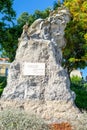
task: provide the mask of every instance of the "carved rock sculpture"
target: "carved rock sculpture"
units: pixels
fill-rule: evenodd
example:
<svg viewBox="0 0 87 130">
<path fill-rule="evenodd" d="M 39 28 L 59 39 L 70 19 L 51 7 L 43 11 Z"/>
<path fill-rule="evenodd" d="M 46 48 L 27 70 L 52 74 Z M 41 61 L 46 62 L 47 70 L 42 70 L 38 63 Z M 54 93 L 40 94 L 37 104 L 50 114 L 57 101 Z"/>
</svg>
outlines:
<svg viewBox="0 0 87 130">
<path fill-rule="evenodd" d="M 24 109 L 34 113 L 38 114 L 42 117 L 48 119 L 56 118 L 59 119 L 63 118 L 63 115 L 66 114 L 66 116 L 64 116 L 64 118 L 67 116 L 67 109 L 70 113 L 76 110 L 75 106 L 72 104 L 74 104 L 75 94 L 70 89 L 70 84 L 68 76 L 66 71 L 62 68 L 61 64 L 62 58 L 62 48 L 65 47 L 64 30 L 66 26 L 66 25 L 69 21 L 69 14 L 68 10 L 64 9 L 60 9 L 56 14 L 52 15 L 51 15 L 47 18 L 45 20 L 41 19 L 36 20 L 28 29 L 28 30 L 25 36 L 24 32 L 21 37 L 19 42 L 19 46 L 17 50 L 15 59 L 11 64 L 9 72 L 7 85 L 2 95 L 2 99 L 6 100 L 10 100 L 17 99 L 21 101 L 22 99 L 25 103 L 24 104 Z M 28 75 L 24 75 L 23 72 L 24 64 L 25 62 L 30 63 L 45 63 L 45 75 L 38 76 L 32 75 L 34 76 Z"/>
</svg>

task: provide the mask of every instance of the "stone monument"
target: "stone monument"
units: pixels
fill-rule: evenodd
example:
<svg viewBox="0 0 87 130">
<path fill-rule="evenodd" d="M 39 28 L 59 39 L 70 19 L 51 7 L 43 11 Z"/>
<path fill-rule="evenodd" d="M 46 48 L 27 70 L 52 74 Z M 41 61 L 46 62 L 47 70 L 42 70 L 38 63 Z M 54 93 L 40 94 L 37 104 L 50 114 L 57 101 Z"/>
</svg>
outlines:
<svg viewBox="0 0 87 130">
<path fill-rule="evenodd" d="M 56 120 L 54 119 L 63 120 L 71 120 L 69 115 L 72 111 L 72 114 L 78 111 L 75 106 L 74 104 L 75 94 L 70 89 L 70 84 L 68 76 L 66 70 L 65 71 L 61 65 L 62 59 L 62 50 L 65 46 L 66 45 L 64 35 L 64 30 L 66 26 L 66 25 L 69 21 L 69 11 L 64 8 L 59 10 L 56 13 L 52 14 L 47 18 L 45 20 L 41 19 L 36 20 L 31 26 L 26 25 L 24 25 L 28 27 L 26 31 L 24 29 L 19 41 L 18 48 L 17 50 L 15 59 L 11 64 L 8 77 L 7 84 L 6 88 L 5 88 L 3 93 L 1 99 L 5 101 L 8 101 L 10 106 L 17 106 L 20 104 L 23 105 L 23 109 L 29 112 L 36 113 L 34 114 L 39 115 L 43 118 L 47 120 Z M 13 105 L 10 104 L 10 102 L 14 102 Z"/>
</svg>

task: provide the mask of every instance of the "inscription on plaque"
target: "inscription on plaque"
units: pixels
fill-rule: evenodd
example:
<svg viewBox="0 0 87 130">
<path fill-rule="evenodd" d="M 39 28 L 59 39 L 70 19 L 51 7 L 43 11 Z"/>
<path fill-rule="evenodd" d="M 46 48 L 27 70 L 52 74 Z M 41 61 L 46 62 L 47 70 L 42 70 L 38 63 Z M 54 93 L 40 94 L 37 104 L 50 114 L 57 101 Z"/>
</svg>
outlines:
<svg viewBox="0 0 87 130">
<path fill-rule="evenodd" d="M 31 63 L 25 62 L 24 64 L 23 71 L 23 75 L 30 75 L 43 76 L 45 75 L 45 63 Z"/>
</svg>

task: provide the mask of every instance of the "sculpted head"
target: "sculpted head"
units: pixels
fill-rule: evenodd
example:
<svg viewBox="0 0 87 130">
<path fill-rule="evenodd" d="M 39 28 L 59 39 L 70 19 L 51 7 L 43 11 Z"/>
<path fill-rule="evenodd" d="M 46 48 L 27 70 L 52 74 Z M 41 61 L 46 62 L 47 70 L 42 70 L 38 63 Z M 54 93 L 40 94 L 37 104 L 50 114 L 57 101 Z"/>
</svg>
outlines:
<svg viewBox="0 0 87 130">
<path fill-rule="evenodd" d="M 35 38 L 41 39 L 54 41 L 56 43 L 60 44 L 60 47 L 64 46 L 65 42 L 64 41 L 63 35 L 64 37 L 64 30 L 66 26 L 66 24 L 68 21 L 66 23 L 65 15 L 67 15 L 66 11 L 64 15 L 64 10 L 62 13 L 61 11 L 59 15 L 59 13 L 57 14 L 52 15 L 45 19 L 46 20 L 40 19 L 36 20 L 30 27 L 28 30 L 28 33 L 30 37 Z"/>
</svg>

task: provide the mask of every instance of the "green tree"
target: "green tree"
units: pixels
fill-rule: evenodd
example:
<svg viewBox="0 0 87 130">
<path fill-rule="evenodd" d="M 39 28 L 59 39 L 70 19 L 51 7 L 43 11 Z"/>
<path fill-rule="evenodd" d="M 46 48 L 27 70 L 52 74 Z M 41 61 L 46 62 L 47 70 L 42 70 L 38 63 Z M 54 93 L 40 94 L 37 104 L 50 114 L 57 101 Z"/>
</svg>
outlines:
<svg viewBox="0 0 87 130">
<path fill-rule="evenodd" d="M 73 68 L 84 68 L 87 64 L 87 1 L 85 0 L 65 0 L 65 6 L 69 8 L 71 15 L 71 20 L 67 25 L 65 32 L 65 34 L 67 42 L 66 48 L 63 51 L 63 64 L 66 69 L 67 67 L 69 74 L 70 72 Z"/>
<path fill-rule="evenodd" d="M 40 18 L 44 19 L 49 16 L 50 10 L 50 8 L 45 9 L 47 10 L 41 11 L 37 10 L 33 13 L 35 14 L 30 14 L 26 12 L 23 12 L 19 17 L 17 20 L 18 24 L 21 26 L 22 26 L 27 22 L 28 22 L 30 26 L 36 19 Z"/>
<path fill-rule="evenodd" d="M 12 7 L 13 3 L 13 0 L 7 0 L 3 1 L 5 0 L 0 0 L 0 28 L 2 25 L 6 25 L 6 22 L 10 22 L 14 23 L 12 21 L 15 17 L 16 16 L 15 12 Z"/>
<path fill-rule="evenodd" d="M 21 26 L 15 25 L 15 26 L 8 28 L 7 27 L 4 31 L 5 36 L 4 34 L 1 40 L 2 40 L 2 45 L 0 49 L 2 50 L 2 57 L 8 57 L 10 60 L 11 63 L 14 59 L 18 45 L 18 38 L 19 38 L 21 34 L 21 29 L 22 31 Z M 4 37 L 4 41 L 3 39 Z"/>
<path fill-rule="evenodd" d="M 2 93 L 4 88 L 6 87 L 7 81 L 7 77 L 0 77 L 0 97 Z"/>
<path fill-rule="evenodd" d="M 61 7 L 61 1 L 59 0 L 55 1 L 54 0 L 53 9 L 54 10 L 58 9 L 58 7 Z"/>
<path fill-rule="evenodd" d="M 36 19 L 34 15 L 29 15 L 29 20 L 28 18 L 29 27 Z"/>
<path fill-rule="evenodd" d="M 36 20 L 35 15 L 31 15 L 27 12 L 23 12 L 19 17 L 17 20 L 18 25 L 19 25 L 22 27 L 27 21 L 29 24 L 30 25 Z"/>
<path fill-rule="evenodd" d="M 10 26 L 14 26 L 14 24 L 13 20 L 14 20 L 16 15 L 15 12 L 12 7 L 13 3 L 13 0 L 7 0 L 3 1 L 5 0 L 0 0 L 0 50 L 2 53 L 3 49 L 6 53 L 6 49 L 9 48 L 9 45 L 7 45 L 8 43 L 9 42 L 5 40 L 7 40 L 7 37 L 11 38 L 11 36 L 12 34 L 8 34 L 7 31 L 8 30 L 10 29 Z M 11 45 L 12 43 L 9 43 L 11 47 Z M 9 36 L 7 35 L 11 35 Z M 10 40 L 8 41 L 10 42 Z M 10 50 L 9 51 L 10 53 Z"/>
<path fill-rule="evenodd" d="M 49 16 L 50 10 L 50 8 L 48 8 L 43 11 L 36 10 L 34 14 L 35 19 L 41 18 L 44 19 Z"/>
<path fill-rule="evenodd" d="M 73 76 L 71 79 L 71 90 L 72 90 L 76 93 L 76 97 L 75 102 L 76 106 L 81 110 L 84 110 L 82 109 L 87 110 L 87 85 L 84 80 L 80 78 L 77 76 Z"/>
<path fill-rule="evenodd" d="M 19 17 L 17 21 L 19 25 L 23 26 L 28 20 L 29 18 L 29 14 L 27 12 L 23 12 Z"/>
</svg>

